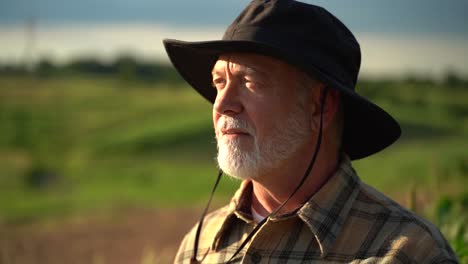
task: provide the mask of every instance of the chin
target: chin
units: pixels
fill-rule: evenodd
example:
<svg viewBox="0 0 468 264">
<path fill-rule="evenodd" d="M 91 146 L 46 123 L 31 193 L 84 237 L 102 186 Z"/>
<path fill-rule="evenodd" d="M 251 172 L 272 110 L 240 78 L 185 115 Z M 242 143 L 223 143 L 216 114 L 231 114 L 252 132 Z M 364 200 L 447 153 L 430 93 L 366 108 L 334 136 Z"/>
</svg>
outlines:
<svg viewBox="0 0 468 264">
<path fill-rule="evenodd" d="M 256 175 L 249 171 L 239 170 L 231 170 L 230 172 L 230 168 L 224 168 L 226 169 L 222 169 L 225 174 L 232 178 L 240 180 L 254 180 L 258 177 Z"/>
<path fill-rule="evenodd" d="M 259 157 L 258 153 L 254 150 L 248 150 L 240 146 L 242 144 L 219 144 L 221 142 L 218 142 L 218 150 L 217 160 L 219 168 L 228 175 L 234 178 L 241 179 L 254 179 L 257 177 L 259 170 Z"/>
</svg>

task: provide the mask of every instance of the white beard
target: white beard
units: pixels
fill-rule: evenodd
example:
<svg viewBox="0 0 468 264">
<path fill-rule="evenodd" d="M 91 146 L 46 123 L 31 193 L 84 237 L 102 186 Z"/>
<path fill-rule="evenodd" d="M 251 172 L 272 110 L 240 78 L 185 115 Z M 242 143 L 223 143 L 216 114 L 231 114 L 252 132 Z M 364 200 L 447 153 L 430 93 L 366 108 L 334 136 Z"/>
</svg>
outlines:
<svg viewBox="0 0 468 264">
<path fill-rule="evenodd" d="M 243 179 L 255 179 L 260 175 L 278 167 L 287 159 L 291 157 L 302 145 L 306 141 L 306 137 L 310 132 L 309 121 L 303 108 L 298 104 L 291 114 L 282 122 L 278 122 L 273 129 L 271 134 L 261 142 L 259 142 L 254 129 L 246 121 L 227 116 L 223 116 L 218 120 L 216 132 L 224 128 L 236 128 L 246 130 L 253 138 L 253 145 L 248 150 L 241 141 L 246 139 L 241 137 L 233 139 L 226 139 L 216 133 L 218 152 L 217 159 L 219 167 L 227 174 L 233 177 Z"/>
</svg>

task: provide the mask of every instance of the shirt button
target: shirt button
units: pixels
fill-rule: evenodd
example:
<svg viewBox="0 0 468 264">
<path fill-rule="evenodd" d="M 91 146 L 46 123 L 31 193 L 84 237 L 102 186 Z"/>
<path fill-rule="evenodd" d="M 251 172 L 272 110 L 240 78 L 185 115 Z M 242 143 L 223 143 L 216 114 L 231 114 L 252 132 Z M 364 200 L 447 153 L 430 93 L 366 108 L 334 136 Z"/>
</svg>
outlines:
<svg viewBox="0 0 468 264">
<path fill-rule="evenodd" d="M 257 252 L 256 252 L 251 255 L 251 259 L 253 263 L 260 263 L 260 262 L 262 258 L 262 256 Z"/>
</svg>

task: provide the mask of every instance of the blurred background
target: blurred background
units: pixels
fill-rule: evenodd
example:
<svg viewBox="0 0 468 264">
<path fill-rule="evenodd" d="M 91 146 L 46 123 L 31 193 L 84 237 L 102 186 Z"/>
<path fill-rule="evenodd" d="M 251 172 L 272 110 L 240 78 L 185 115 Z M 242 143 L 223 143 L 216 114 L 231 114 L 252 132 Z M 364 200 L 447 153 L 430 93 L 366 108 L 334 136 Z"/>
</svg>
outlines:
<svg viewBox="0 0 468 264">
<path fill-rule="evenodd" d="M 202 40 L 219 39 L 226 28 L 249 1 L 233 1 L 87 0 L 0 0 L 0 263 L 171 263 L 182 236 L 196 222 L 216 177 L 215 150 L 211 119 L 211 105 L 194 92 L 178 75 L 168 61 L 162 45 L 162 39 Z M 467 263 L 468 171 L 468 47 L 468 2 L 463 0 L 444 2 L 432 0 L 354 1 L 305 1 L 324 6 L 343 21 L 360 41 L 363 55 L 362 68 L 357 90 L 391 113 L 402 124 L 403 134 L 396 144 L 376 155 L 353 163 L 362 179 L 440 227 L 463 263 Z M 240 182 L 224 178 L 216 195 L 214 208 L 227 202 Z"/>
</svg>

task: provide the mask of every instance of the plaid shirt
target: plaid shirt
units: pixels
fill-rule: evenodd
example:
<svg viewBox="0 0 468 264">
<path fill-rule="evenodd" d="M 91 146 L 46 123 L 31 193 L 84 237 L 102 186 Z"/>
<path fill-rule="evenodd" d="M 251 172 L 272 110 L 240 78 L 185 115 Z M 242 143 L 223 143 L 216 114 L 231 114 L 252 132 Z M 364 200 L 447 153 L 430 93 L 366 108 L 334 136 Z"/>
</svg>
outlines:
<svg viewBox="0 0 468 264">
<path fill-rule="evenodd" d="M 361 182 L 355 173 L 348 158 L 344 158 L 335 174 L 297 213 L 286 215 L 268 220 L 242 251 L 234 258 L 233 263 L 401 263 L 457 263 L 457 259 L 445 239 L 434 225 L 406 210 L 396 203 L 371 187 Z M 224 263 L 228 261 L 239 246 L 256 224 L 252 217 L 250 206 L 253 185 L 248 181 L 244 181 L 229 205 L 210 213 L 205 219 L 199 242 L 198 259 L 205 263 Z M 185 237 L 176 256 L 175 263 L 190 263 L 196 229 L 196 225 Z"/>
</svg>

